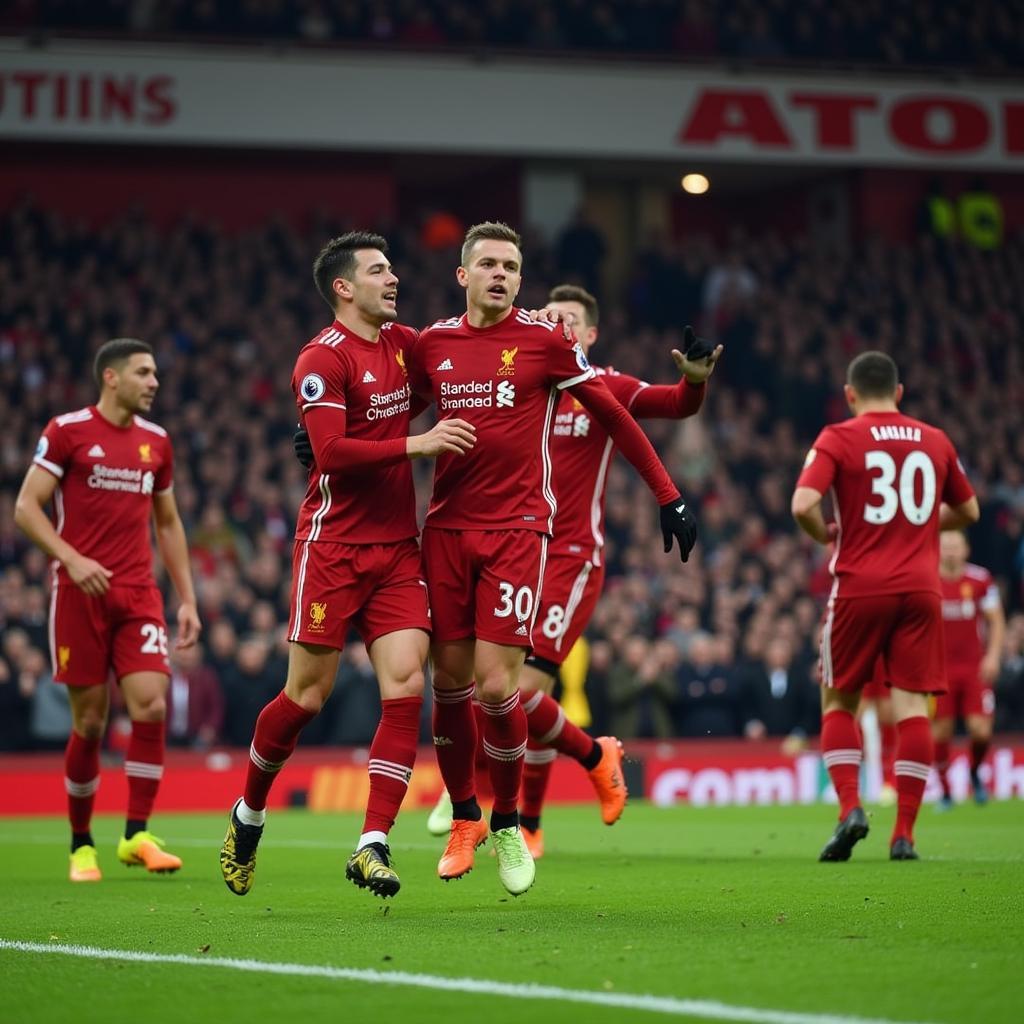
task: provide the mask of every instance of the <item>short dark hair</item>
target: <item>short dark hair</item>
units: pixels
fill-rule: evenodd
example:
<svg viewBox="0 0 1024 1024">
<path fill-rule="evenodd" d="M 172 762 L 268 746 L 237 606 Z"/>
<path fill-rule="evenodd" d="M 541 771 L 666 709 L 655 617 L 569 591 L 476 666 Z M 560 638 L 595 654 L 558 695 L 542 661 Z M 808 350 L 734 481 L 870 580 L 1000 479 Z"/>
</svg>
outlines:
<svg viewBox="0 0 1024 1024">
<path fill-rule="evenodd" d="M 562 284 L 551 289 L 548 298 L 549 302 L 577 302 L 583 307 L 586 317 L 588 327 L 597 327 L 599 320 L 599 307 L 596 298 L 583 287 L 569 284 Z"/>
<path fill-rule="evenodd" d="M 899 382 L 897 366 L 891 356 L 879 351 L 870 351 L 859 354 L 849 365 L 846 382 L 863 398 L 889 398 L 894 396 Z"/>
<path fill-rule="evenodd" d="M 521 236 L 513 228 L 503 222 L 483 222 L 470 227 L 465 236 L 461 251 L 461 265 L 465 267 L 470 253 L 473 247 L 478 241 L 487 240 L 505 241 L 513 243 L 522 252 Z"/>
<path fill-rule="evenodd" d="M 336 310 L 336 298 L 332 287 L 333 281 L 340 277 L 350 279 L 356 264 L 355 253 L 361 250 L 378 249 L 387 256 L 388 246 L 386 241 L 381 235 L 366 231 L 352 231 L 331 240 L 319 252 L 313 263 L 313 276 L 317 289 L 332 310 Z"/>
<path fill-rule="evenodd" d="M 103 376 L 105 369 L 109 367 L 118 368 L 131 356 L 135 354 L 142 354 L 155 355 L 152 347 L 147 343 L 139 339 L 124 337 L 109 340 L 100 347 L 95 356 L 93 368 L 94 378 L 98 387 L 102 390 L 103 384 Z"/>
</svg>

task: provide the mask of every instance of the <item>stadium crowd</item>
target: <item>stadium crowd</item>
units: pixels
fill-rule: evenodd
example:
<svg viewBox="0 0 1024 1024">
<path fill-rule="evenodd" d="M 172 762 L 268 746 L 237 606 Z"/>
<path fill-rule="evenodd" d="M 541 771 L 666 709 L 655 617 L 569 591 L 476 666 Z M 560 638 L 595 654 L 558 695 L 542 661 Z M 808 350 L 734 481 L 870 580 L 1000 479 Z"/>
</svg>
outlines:
<svg viewBox="0 0 1024 1024">
<path fill-rule="evenodd" d="M 798 4 L 777 0 L 748 0 L 726 5 L 703 0 L 554 0 L 488 0 L 483 4 L 464 0 L 400 0 L 370 5 L 351 0 L 200 0 L 157 3 L 152 0 L 95 0 L 87 5 L 66 0 L 21 0 L 0 7 L 0 27 L 9 31 L 82 31 L 107 35 L 197 37 L 233 42 L 254 41 L 358 44 L 407 49 L 502 50 L 559 53 L 578 51 L 632 56 L 658 55 L 665 59 L 737 59 L 747 62 L 821 62 L 885 66 L 966 67 L 993 73 L 1020 67 L 1024 53 L 1018 28 L 1024 14 L 1020 0 L 932 3 L 921 0 L 819 0 Z"/>
<path fill-rule="evenodd" d="M 701 414 L 683 422 L 649 422 L 647 428 L 684 492 L 699 507 L 700 541 L 686 566 L 663 554 L 651 499 L 622 460 L 613 463 L 608 482 L 607 587 L 590 629 L 591 663 L 587 687 L 596 730 L 624 736 L 807 736 L 818 729 L 815 635 L 828 582 L 825 553 L 800 538 L 789 514 L 789 496 L 807 447 L 821 425 L 844 415 L 840 386 L 850 355 L 874 345 L 895 355 L 906 383 L 905 411 L 945 427 L 961 454 L 982 503 L 982 520 L 971 533 L 974 560 L 994 571 L 1010 619 L 996 727 L 1024 729 L 1024 243 L 1014 238 L 992 253 L 923 236 L 914 246 L 892 247 L 874 241 L 823 257 L 808 241 L 734 234 L 724 247 L 701 238 L 656 242 L 638 255 L 620 296 L 606 292 L 595 360 L 656 382 L 675 379 L 669 352 L 688 321 L 727 346 Z M 145 337 L 156 348 L 162 386 L 152 416 L 170 431 L 176 450 L 175 491 L 192 550 L 204 632 L 200 649 L 175 653 L 168 738 L 183 745 L 248 744 L 255 716 L 284 680 L 291 533 L 306 480 L 290 443 L 296 417 L 289 377 L 296 352 L 328 319 L 307 270 L 322 242 L 347 226 L 318 220 L 301 232 L 279 221 L 236 236 L 197 222 L 183 222 L 164 234 L 137 211 L 97 231 L 24 203 L 0 216 L 0 620 L 0 750 L 63 745 L 68 725 L 66 698 L 49 676 L 47 561 L 13 526 L 13 501 L 41 428 L 51 415 L 93 403 L 90 356 L 109 336 Z M 401 320 L 418 325 L 461 311 L 465 301 L 453 275 L 458 250 L 427 251 L 411 229 L 385 227 L 399 277 Z M 303 735 L 303 743 L 364 743 L 371 737 L 378 715 L 377 689 L 365 652 L 357 641 L 345 652 L 340 683 L 327 710 Z M 541 306 L 552 283 L 600 280 L 601 238 L 582 246 L 577 224 L 552 246 L 528 235 L 521 306 Z M 421 501 L 429 492 L 429 466 L 417 464 Z"/>
</svg>

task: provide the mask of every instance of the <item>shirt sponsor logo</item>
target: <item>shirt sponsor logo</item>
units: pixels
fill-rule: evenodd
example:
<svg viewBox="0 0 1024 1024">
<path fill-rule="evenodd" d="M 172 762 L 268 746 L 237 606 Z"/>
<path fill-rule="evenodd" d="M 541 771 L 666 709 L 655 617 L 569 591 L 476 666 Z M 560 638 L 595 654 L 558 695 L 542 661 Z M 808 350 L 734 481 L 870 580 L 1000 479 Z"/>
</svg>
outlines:
<svg viewBox="0 0 1024 1024">
<path fill-rule="evenodd" d="M 311 602 L 309 610 L 310 620 L 308 628 L 310 632 L 322 633 L 325 629 L 326 608 L 327 608 L 326 602 Z"/>
<path fill-rule="evenodd" d="M 386 393 L 374 393 L 369 397 L 370 406 L 366 412 L 366 418 L 370 421 L 390 418 L 409 411 L 411 391 L 407 384 L 400 388 Z"/>
<path fill-rule="evenodd" d="M 515 385 L 507 381 L 503 381 L 498 384 L 496 399 L 496 403 L 497 407 L 510 408 L 514 407 L 516 392 Z"/>
<path fill-rule="evenodd" d="M 586 414 L 580 414 L 575 417 L 573 422 L 572 433 L 574 437 L 585 437 L 589 434 L 590 420 Z"/>
<path fill-rule="evenodd" d="M 138 449 L 140 460 L 144 463 L 152 463 L 152 458 L 151 445 L 147 443 L 145 444 L 140 444 Z"/>
<path fill-rule="evenodd" d="M 518 346 L 511 349 L 504 349 L 501 354 L 501 365 L 496 372 L 497 376 L 511 376 L 515 374 L 515 370 L 514 361 L 519 350 Z"/>
<path fill-rule="evenodd" d="M 302 381 L 300 387 L 300 392 L 303 398 L 308 402 L 313 402 L 318 400 L 325 394 L 326 388 L 323 378 L 319 375 L 314 373 L 310 373 L 305 376 Z"/>
<path fill-rule="evenodd" d="M 155 478 L 152 471 L 135 468 L 117 467 L 108 467 L 101 464 L 94 464 L 91 473 L 86 482 L 90 488 L 148 495 L 153 493 Z"/>
</svg>

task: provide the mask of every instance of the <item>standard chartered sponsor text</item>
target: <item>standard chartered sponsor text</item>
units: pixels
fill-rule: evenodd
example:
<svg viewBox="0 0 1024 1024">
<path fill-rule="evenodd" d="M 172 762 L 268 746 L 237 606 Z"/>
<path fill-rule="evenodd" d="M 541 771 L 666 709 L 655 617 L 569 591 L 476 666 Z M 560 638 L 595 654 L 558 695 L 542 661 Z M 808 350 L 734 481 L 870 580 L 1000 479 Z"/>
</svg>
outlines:
<svg viewBox="0 0 1024 1024">
<path fill-rule="evenodd" d="M 483 381 L 471 381 L 464 383 L 442 382 L 440 388 L 440 408 L 445 411 L 464 408 L 488 408 L 493 406 L 494 380 Z"/>
<path fill-rule="evenodd" d="M 92 472 L 87 481 L 89 487 L 100 489 L 138 493 L 142 490 L 143 470 L 123 467 L 110 467 L 99 464 L 94 464 Z"/>
<path fill-rule="evenodd" d="M 408 386 L 386 393 L 372 393 L 369 399 L 371 407 L 367 409 L 366 416 L 368 420 L 374 420 L 382 418 L 391 418 L 404 412 L 408 412 L 410 408 L 410 390 Z"/>
</svg>

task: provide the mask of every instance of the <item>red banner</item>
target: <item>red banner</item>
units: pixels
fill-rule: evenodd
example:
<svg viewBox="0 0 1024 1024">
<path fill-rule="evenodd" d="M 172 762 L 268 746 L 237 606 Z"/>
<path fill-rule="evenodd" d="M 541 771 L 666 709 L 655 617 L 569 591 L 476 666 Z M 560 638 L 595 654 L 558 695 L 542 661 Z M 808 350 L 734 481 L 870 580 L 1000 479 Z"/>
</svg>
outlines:
<svg viewBox="0 0 1024 1024">
<path fill-rule="evenodd" d="M 663 807 L 687 802 L 695 806 L 813 803 L 835 799 L 817 751 L 805 751 L 789 757 L 774 743 L 751 743 L 740 741 L 693 741 L 687 742 L 629 744 L 627 773 L 632 791 Z M 368 788 L 365 748 L 301 748 L 290 760 L 270 799 L 270 807 L 305 806 L 320 812 L 357 811 L 365 807 Z M 195 812 L 224 810 L 241 794 L 248 758 L 243 750 L 205 753 L 170 751 L 158 801 L 161 811 Z M 0 816 L 64 813 L 66 806 L 62 755 L 51 754 L 0 756 Z M 1024 799 L 1024 737 L 1000 738 L 983 771 L 993 799 Z M 560 758 L 555 764 L 549 789 L 549 803 L 569 803 L 589 801 L 594 796 L 585 772 L 569 759 Z M 422 748 L 405 803 L 405 807 L 432 807 L 441 789 L 441 778 L 431 748 Z M 120 764 L 105 764 L 96 802 L 96 812 L 121 813 L 127 801 L 127 786 Z M 956 800 L 969 797 L 969 774 L 966 754 L 958 753 L 951 762 L 950 779 Z M 864 793 L 871 800 L 877 792 L 877 775 L 865 770 Z M 934 773 L 925 799 L 934 799 L 939 793 Z"/>
</svg>

